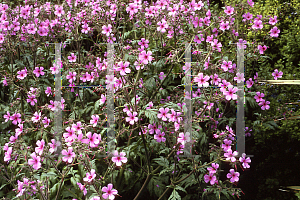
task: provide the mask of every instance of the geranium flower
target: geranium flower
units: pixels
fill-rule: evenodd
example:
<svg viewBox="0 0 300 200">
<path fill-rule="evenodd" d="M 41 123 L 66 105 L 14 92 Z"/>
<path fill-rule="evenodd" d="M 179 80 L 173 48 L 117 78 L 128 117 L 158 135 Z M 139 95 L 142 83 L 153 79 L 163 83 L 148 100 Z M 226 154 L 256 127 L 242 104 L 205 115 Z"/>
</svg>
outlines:
<svg viewBox="0 0 300 200">
<path fill-rule="evenodd" d="M 114 156 L 113 155 L 112 160 L 115 164 L 116 162 L 116 166 L 120 166 L 123 164 L 121 163 L 125 163 L 127 162 L 126 153 L 124 152 L 120 152 L 120 155 L 116 149 L 113 154 Z"/>
<path fill-rule="evenodd" d="M 267 105 L 271 103 L 269 101 L 265 101 L 263 98 L 259 104 L 259 106 L 262 106 L 261 109 L 264 110 L 266 109 L 267 111 L 270 107 L 271 106 Z"/>
<path fill-rule="evenodd" d="M 33 159 L 29 159 L 28 162 L 29 165 L 33 165 L 32 166 L 35 170 L 39 170 L 37 169 L 41 168 L 40 157 L 35 155 L 37 154 L 34 152 L 30 155 L 32 158 Z"/>
<path fill-rule="evenodd" d="M 149 61 L 150 63 L 153 59 L 151 55 L 152 55 L 152 52 L 150 51 L 147 52 L 147 54 L 145 50 L 143 51 L 139 54 L 139 59 L 141 62 L 142 63 L 146 65 L 146 63 L 147 65 Z"/>
<path fill-rule="evenodd" d="M 278 37 L 280 32 L 280 31 L 276 26 L 274 27 L 270 30 L 270 36 L 273 37 Z"/>
<path fill-rule="evenodd" d="M 84 177 L 83 180 L 86 182 L 91 182 L 95 179 L 96 175 L 95 170 L 93 169 L 91 169 L 91 172 L 87 172 L 86 175 L 85 179 Z"/>
<path fill-rule="evenodd" d="M 51 139 L 51 142 L 53 143 L 48 143 L 48 144 L 50 147 L 49 152 L 52 153 L 57 150 L 57 147 L 61 145 L 60 141 L 56 141 L 55 139 Z"/>
<path fill-rule="evenodd" d="M 74 148 L 70 147 L 69 146 L 68 151 L 64 150 L 62 150 L 62 155 L 64 155 L 64 157 L 62 158 L 64 162 L 67 162 L 72 163 L 74 157 L 75 159 L 76 155 L 73 151 L 73 149 Z"/>
<path fill-rule="evenodd" d="M 42 155 L 45 144 L 45 142 L 42 138 L 41 142 L 39 139 L 36 143 L 37 147 L 35 147 L 35 152 L 40 155 Z"/>
<path fill-rule="evenodd" d="M 229 171 L 231 172 L 227 174 L 227 178 L 230 178 L 230 181 L 233 182 L 238 182 L 239 180 L 239 178 L 238 178 L 240 174 L 239 172 L 235 172 L 234 169 L 230 169 Z"/>
<path fill-rule="evenodd" d="M 212 167 L 208 167 L 207 169 L 209 172 L 209 173 L 213 174 L 217 172 L 215 171 L 219 168 L 219 164 L 215 163 L 212 163 Z"/>
<path fill-rule="evenodd" d="M 183 131 L 182 133 L 179 133 L 178 142 L 179 143 L 183 144 L 184 146 L 186 142 L 190 142 L 190 133 L 188 132 L 187 131 L 184 135 Z"/>
<path fill-rule="evenodd" d="M 268 47 L 265 45 L 264 46 L 258 45 L 258 49 L 260 54 L 264 54 L 264 50 L 265 52 Z"/>
<path fill-rule="evenodd" d="M 38 77 L 41 75 L 42 77 L 45 73 L 43 71 L 44 68 L 42 67 L 36 67 L 34 71 L 33 69 L 33 73 Z"/>
<path fill-rule="evenodd" d="M 223 11 L 228 15 L 232 15 L 234 12 L 234 8 L 230 6 L 226 6 L 226 10 Z"/>
<path fill-rule="evenodd" d="M 227 139 L 224 139 L 224 144 L 222 144 L 222 147 L 225 152 L 226 152 L 231 149 L 231 147 L 232 141 Z"/>
<path fill-rule="evenodd" d="M 71 56 L 68 56 L 69 62 L 76 62 L 76 58 L 77 58 L 75 54 L 73 53 L 71 53 Z"/>
<path fill-rule="evenodd" d="M 271 17 L 269 20 L 269 24 L 274 25 L 277 23 L 277 16 L 274 16 L 274 18 Z"/>
<path fill-rule="evenodd" d="M 236 83 L 239 83 L 243 81 L 245 81 L 244 74 L 245 73 L 237 73 L 237 77 L 234 77 L 234 80 L 238 82 Z"/>
<path fill-rule="evenodd" d="M 98 123 L 99 117 L 98 115 L 92 115 L 91 117 L 92 119 L 90 121 L 91 124 L 93 124 L 93 127 L 96 127 L 97 123 Z"/>
<path fill-rule="evenodd" d="M 108 24 L 107 26 L 105 25 L 102 26 L 102 34 L 106 34 L 104 35 L 109 36 L 112 31 L 112 25 Z"/>
<path fill-rule="evenodd" d="M 12 123 L 15 125 L 17 125 L 17 123 L 21 123 L 22 119 L 21 121 L 21 114 L 19 113 L 14 113 L 11 117 L 10 115 L 10 120 L 12 120 Z"/>
<path fill-rule="evenodd" d="M 118 63 L 119 68 L 117 68 L 117 71 L 120 71 L 120 75 L 124 76 L 125 75 L 131 72 L 132 71 L 128 68 L 127 67 L 131 64 L 127 61 L 123 64 L 122 60 L 121 62 Z"/>
<path fill-rule="evenodd" d="M 99 135 L 95 133 L 94 132 L 93 136 L 91 132 L 89 132 L 85 135 L 89 138 L 87 139 L 82 139 L 81 142 L 84 143 L 88 144 L 89 143 L 91 148 L 96 147 L 97 147 L 101 139 L 101 135 Z"/>
<path fill-rule="evenodd" d="M 262 98 L 264 97 L 264 93 L 256 92 L 256 95 L 254 97 L 256 100 L 256 102 L 259 102 L 263 100 Z"/>
<path fill-rule="evenodd" d="M 239 161 L 243 164 L 241 165 L 245 168 L 250 168 L 250 165 L 247 163 L 251 163 L 251 159 L 248 157 L 249 158 L 245 158 L 246 156 L 245 152 L 244 154 L 243 152 L 242 157 L 239 158 Z"/>
<path fill-rule="evenodd" d="M 51 87 L 47 87 L 47 90 L 46 88 L 45 92 L 47 95 L 48 98 L 51 93 L 52 95 Z"/>
<path fill-rule="evenodd" d="M 236 151 L 233 152 L 233 154 L 231 149 L 228 149 L 227 153 L 224 153 L 224 155 L 226 158 L 226 160 L 231 160 L 231 162 L 235 162 L 236 160 L 235 156 L 239 155 L 238 154 L 238 152 Z"/>
<path fill-rule="evenodd" d="M 169 108 L 165 108 L 164 110 L 164 108 L 160 108 L 159 111 L 161 112 L 157 114 L 158 119 L 159 118 L 162 118 L 163 121 L 167 121 L 167 114 L 170 109 Z"/>
<path fill-rule="evenodd" d="M 84 197 L 87 193 L 87 191 L 84 184 L 83 186 L 81 183 L 77 182 L 77 184 L 79 187 L 82 192 L 83 190 Z"/>
<path fill-rule="evenodd" d="M 117 193 L 119 192 L 115 189 L 113 189 L 113 184 L 109 183 L 107 187 L 103 187 L 102 190 L 102 192 L 106 192 L 101 196 L 105 199 L 109 198 L 111 200 L 115 199 L 115 195 L 119 194 Z"/>
<path fill-rule="evenodd" d="M 228 86 L 228 91 L 223 92 L 223 94 L 227 97 L 225 97 L 228 101 L 232 99 L 235 100 L 237 99 L 237 95 L 233 93 L 236 93 L 238 90 L 238 88 L 234 87 L 231 85 Z"/>
<path fill-rule="evenodd" d="M 276 68 L 272 74 L 272 76 L 273 76 L 276 81 L 277 79 L 278 78 L 282 78 L 283 72 L 282 71 L 278 72 L 278 68 L 277 70 Z"/>
<path fill-rule="evenodd" d="M 126 122 L 128 122 L 132 125 L 134 125 L 134 122 L 138 122 L 138 117 L 135 116 L 137 116 L 137 112 L 130 113 L 132 112 L 128 111 L 127 112 L 128 117 L 126 117 Z"/>
<path fill-rule="evenodd" d="M 211 185 L 215 185 L 213 184 L 217 183 L 216 176 L 215 176 L 211 173 L 210 172 L 208 176 L 207 174 L 205 175 L 204 176 L 204 180 L 207 184 L 209 181 Z"/>
<path fill-rule="evenodd" d="M 11 159 L 12 147 L 9 147 L 7 151 L 5 152 L 4 161 L 5 162 L 9 161 Z"/>
<path fill-rule="evenodd" d="M 165 142 L 166 140 L 166 138 L 162 136 L 166 135 L 165 134 L 163 131 L 162 134 L 159 130 L 159 133 L 154 135 L 154 139 L 156 139 L 156 141 L 160 143 L 161 142 Z"/>
<path fill-rule="evenodd" d="M 44 125 L 45 128 L 49 126 L 50 122 L 50 121 L 47 117 L 43 117 L 45 118 L 41 121 L 45 124 Z"/>
<path fill-rule="evenodd" d="M 32 120 L 35 124 L 36 123 L 41 119 L 41 112 L 38 113 L 37 110 L 34 114 L 33 118 L 32 116 Z"/>
</svg>

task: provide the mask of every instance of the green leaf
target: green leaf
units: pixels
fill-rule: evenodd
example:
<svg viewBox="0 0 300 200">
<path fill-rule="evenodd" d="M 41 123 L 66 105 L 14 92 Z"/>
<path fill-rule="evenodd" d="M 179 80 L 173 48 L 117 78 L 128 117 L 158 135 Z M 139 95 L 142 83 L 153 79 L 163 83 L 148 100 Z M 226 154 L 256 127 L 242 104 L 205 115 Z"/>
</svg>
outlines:
<svg viewBox="0 0 300 200">
<path fill-rule="evenodd" d="M 171 195 L 168 199 L 169 200 L 181 200 L 181 197 L 178 192 L 174 189 Z"/>
</svg>

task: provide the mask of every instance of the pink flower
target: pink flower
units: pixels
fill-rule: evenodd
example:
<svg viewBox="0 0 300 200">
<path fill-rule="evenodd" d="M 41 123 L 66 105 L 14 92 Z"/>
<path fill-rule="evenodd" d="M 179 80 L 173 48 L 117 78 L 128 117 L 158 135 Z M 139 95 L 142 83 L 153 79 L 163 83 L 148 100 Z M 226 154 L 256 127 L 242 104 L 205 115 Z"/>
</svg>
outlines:
<svg viewBox="0 0 300 200">
<path fill-rule="evenodd" d="M 72 127 L 73 128 L 68 127 L 64 130 L 68 131 L 64 133 L 63 136 L 65 139 L 69 139 L 70 140 L 78 138 L 77 137 L 75 133 L 76 130 Z"/>
<path fill-rule="evenodd" d="M 6 77 L 4 75 L 3 86 L 8 86 Z"/>
<path fill-rule="evenodd" d="M 207 184 L 209 181 L 211 185 L 215 185 L 213 184 L 217 183 L 216 176 L 215 176 L 211 173 L 210 172 L 208 176 L 207 174 L 205 175 L 204 176 L 204 180 Z"/>
<path fill-rule="evenodd" d="M 17 78 L 22 80 L 27 76 L 27 72 L 26 67 L 25 69 L 17 72 L 18 74 Z"/>
<path fill-rule="evenodd" d="M 15 129 L 16 134 L 19 136 L 23 131 L 23 124 L 18 124 L 19 128 Z"/>
<path fill-rule="evenodd" d="M 259 102 L 263 100 L 262 98 L 264 97 L 264 93 L 256 92 L 256 95 L 254 97 L 256 100 L 256 102 Z"/>
<path fill-rule="evenodd" d="M 226 97 L 226 101 L 227 99 L 228 101 L 232 99 L 235 100 L 237 99 L 237 95 L 235 94 L 234 93 L 238 91 L 238 88 L 234 87 L 231 85 L 228 86 L 228 91 L 223 92 L 223 93 Z"/>
<path fill-rule="evenodd" d="M 115 195 L 119 194 L 117 193 L 119 192 L 115 189 L 113 189 L 113 184 L 108 184 L 108 185 L 107 187 L 103 187 L 102 190 L 102 192 L 106 192 L 101 196 L 105 199 L 109 198 L 111 200 L 115 199 Z"/>
<path fill-rule="evenodd" d="M 28 162 L 29 165 L 34 165 L 32 166 L 35 170 L 39 170 L 37 169 L 41 168 L 40 157 L 35 155 L 37 154 L 34 152 L 30 155 L 32 158 L 33 159 L 29 159 Z"/>
<path fill-rule="evenodd" d="M 12 119 L 12 123 L 15 125 L 17 125 L 17 123 L 21 123 L 22 119 L 21 121 L 21 114 L 19 113 L 14 113 L 10 118 L 11 121 Z"/>
<path fill-rule="evenodd" d="M 226 6 L 226 10 L 223 11 L 228 15 L 232 15 L 234 12 L 234 8 L 230 6 Z"/>
<path fill-rule="evenodd" d="M 3 43 L 5 39 L 4 35 L 5 36 L 4 34 L 0 34 L 0 43 Z"/>
<path fill-rule="evenodd" d="M 71 83 L 76 80 L 76 74 L 78 73 L 74 72 L 69 72 L 69 75 L 66 76 L 67 79 L 71 79 L 68 81 Z"/>
<path fill-rule="evenodd" d="M 264 54 L 264 50 L 265 52 L 268 47 L 264 45 L 265 46 L 258 45 L 258 50 L 261 50 L 259 52 L 260 54 Z"/>
<path fill-rule="evenodd" d="M 260 108 L 263 110 L 267 109 L 267 111 L 270 107 L 271 106 L 267 105 L 271 103 L 269 101 L 265 101 L 264 99 L 260 101 L 262 102 L 259 103 L 259 106 L 263 106 Z"/>
<path fill-rule="evenodd" d="M 29 95 L 28 93 L 28 98 L 30 99 L 27 99 L 28 104 L 30 101 L 30 103 L 33 107 L 35 104 L 36 102 L 37 104 L 37 100 L 35 95 Z"/>
<path fill-rule="evenodd" d="M 5 152 L 4 161 L 5 162 L 9 161 L 11 159 L 12 147 L 9 147 L 7 151 Z"/>
<path fill-rule="evenodd" d="M 247 0 L 247 2 L 252 8 L 254 6 L 254 2 L 251 1 L 253 0 Z"/>
<path fill-rule="evenodd" d="M 81 122 L 80 121 L 76 123 L 78 124 L 72 124 L 72 129 L 76 131 L 77 131 L 78 134 L 81 134 L 83 132 L 80 130 L 84 129 L 81 127 Z"/>
<path fill-rule="evenodd" d="M 69 146 L 68 151 L 64 150 L 62 150 L 62 155 L 64 155 L 64 157 L 62 158 L 64 162 L 72 163 L 74 157 L 75 158 L 76 156 L 74 152 L 73 153 L 73 149 L 74 148 L 70 147 Z"/>
<path fill-rule="evenodd" d="M 215 171 L 219 168 L 219 164 L 215 163 L 212 163 L 212 167 L 208 167 L 207 170 L 208 170 L 210 174 L 213 174 L 217 172 Z"/>
<path fill-rule="evenodd" d="M 164 110 L 164 108 L 160 108 L 159 111 L 161 112 L 157 114 L 158 119 L 159 118 L 162 118 L 163 121 L 167 121 L 167 114 L 169 110 L 169 108 L 165 108 Z"/>
<path fill-rule="evenodd" d="M 278 36 L 280 32 L 280 31 L 276 26 L 274 27 L 270 30 L 270 36 L 273 37 L 278 37 Z"/>
<path fill-rule="evenodd" d="M 82 179 L 84 180 L 83 181 L 87 182 L 91 182 L 95 179 L 96 175 L 94 168 L 93 170 L 92 168 L 90 173 L 88 173 L 90 172 L 86 173 L 86 177 Z"/>
<path fill-rule="evenodd" d="M 44 125 L 45 128 L 49 126 L 50 121 L 51 122 L 47 117 L 43 117 L 45 118 L 41 121 L 45 124 Z"/>
<path fill-rule="evenodd" d="M 269 20 L 269 24 L 274 25 L 277 23 L 277 16 L 274 16 L 274 18 L 271 17 Z"/>
<path fill-rule="evenodd" d="M 84 184 L 83 186 L 81 183 L 77 182 L 77 184 L 82 192 L 83 189 L 83 191 L 84 197 L 87 193 L 87 191 Z"/>
<path fill-rule="evenodd" d="M 147 52 L 147 54 L 145 50 L 143 51 L 139 54 L 139 59 L 141 62 L 142 63 L 146 65 L 147 64 L 149 63 L 147 62 L 151 62 L 153 58 L 152 58 L 151 54 L 152 56 L 152 52 L 150 51 Z"/>
<path fill-rule="evenodd" d="M 41 119 L 41 112 L 38 113 L 37 110 L 34 114 L 33 118 L 32 116 L 32 120 L 35 124 L 36 123 Z"/>
<path fill-rule="evenodd" d="M 167 28 L 169 27 L 169 26 L 165 20 L 163 18 L 162 21 L 157 23 L 158 27 L 157 26 L 157 31 L 159 31 L 163 33 L 165 33 Z"/>
<path fill-rule="evenodd" d="M 225 72 L 229 70 L 228 69 L 232 68 L 232 61 L 228 61 L 228 62 L 224 60 L 222 65 L 221 66 L 221 67 Z"/>
<path fill-rule="evenodd" d="M 209 81 L 210 78 L 207 74 L 204 78 L 203 75 L 203 73 L 199 73 L 198 75 L 199 76 L 194 78 L 194 82 L 198 82 L 198 87 L 203 87 L 201 86 L 205 87 L 208 87 L 209 85 L 208 81 Z"/>
<path fill-rule="evenodd" d="M 93 127 L 96 127 L 97 123 L 98 123 L 99 117 L 98 115 L 92 115 L 91 117 L 92 119 L 90 121 L 91 124 L 93 124 Z"/>
<path fill-rule="evenodd" d="M 165 77 L 164 72 L 160 72 L 159 77 L 160 80 L 163 80 L 166 76 Z"/>
<path fill-rule="evenodd" d="M 56 148 L 62 144 L 60 142 L 55 140 L 56 139 L 51 139 L 51 142 L 53 143 L 48 143 L 48 144 L 50 147 L 49 152 L 52 153 L 58 149 Z"/>
<path fill-rule="evenodd" d="M 144 39 L 146 38 L 142 38 L 140 39 L 142 40 L 137 43 L 143 47 L 148 48 L 149 44 L 148 46 L 149 40 Z M 147 9 L 147 8 L 146 7 L 146 9 Z"/>
<path fill-rule="evenodd" d="M 102 26 L 102 34 L 106 34 L 104 35 L 109 36 L 112 31 L 112 25 L 108 24 L 107 26 L 105 25 Z"/>
<path fill-rule="evenodd" d="M 121 62 L 118 63 L 119 68 L 117 68 L 117 71 L 120 71 L 120 75 L 124 76 L 125 75 L 131 72 L 132 71 L 128 68 L 126 67 L 128 67 L 130 63 L 127 61 L 123 64 L 122 60 Z"/>
<path fill-rule="evenodd" d="M 231 150 L 231 147 L 232 141 L 227 139 L 224 139 L 224 144 L 222 144 L 222 147 L 225 152 L 228 152 L 226 151 Z"/>
<path fill-rule="evenodd" d="M 71 53 L 71 56 L 68 56 L 69 62 L 76 62 L 76 58 L 77 58 L 75 54 L 73 53 Z"/>
<path fill-rule="evenodd" d="M 238 152 L 236 151 L 233 152 L 233 154 L 231 149 L 228 149 L 227 153 L 224 153 L 224 155 L 226 158 L 226 160 L 231 160 L 231 162 L 235 162 L 236 160 L 235 156 L 239 155 L 238 154 Z"/>
<path fill-rule="evenodd" d="M 156 141 L 160 143 L 161 142 L 165 142 L 166 140 L 166 138 L 162 136 L 166 135 L 165 134 L 163 131 L 162 134 L 159 130 L 159 133 L 154 135 L 154 139 L 156 139 Z"/>
<path fill-rule="evenodd" d="M 274 79 L 277 80 L 277 78 L 282 78 L 283 72 L 282 71 L 278 72 L 278 68 L 277 70 L 276 68 L 272 74 L 273 77 L 274 75 Z"/>
<path fill-rule="evenodd" d="M 254 25 L 252 25 L 252 28 L 255 29 L 262 29 L 263 28 L 262 21 L 260 20 L 254 20 Z"/>
<path fill-rule="evenodd" d="M 35 152 L 40 155 L 42 155 L 45 144 L 45 142 L 42 138 L 41 142 L 39 139 L 36 143 L 37 147 L 35 148 Z"/>
<path fill-rule="evenodd" d="M 237 73 L 237 77 L 234 77 L 234 80 L 238 81 L 236 82 L 239 83 L 243 81 L 245 81 L 244 74 L 245 73 Z"/>
<path fill-rule="evenodd" d="M 125 163 L 127 162 L 126 153 L 124 152 L 120 152 L 120 155 L 116 149 L 113 154 L 114 156 L 113 155 L 112 160 L 115 164 L 116 162 L 116 166 L 120 166 L 123 164 L 121 163 Z"/>
<path fill-rule="evenodd" d="M 239 172 L 235 172 L 234 169 L 230 169 L 229 171 L 231 172 L 227 174 L 227 178 L 230 178 L 230 181 L 233 182 L 238 182 L 239 180 L 239 178 L 238 178 L 240 174 Z"/>
<path fill-rule="evenodd" d="M 86 144 L 90 143 L 90 147 L 97 147 L 101 139 L 101 135 L 99 135 L 95 133 L 94 132 L 93 136 L 91 132 L 89 132 L 85 135 L 89 138 L 88 139 L 84 139 L 80 140 L 83 141 L 81 142 Z"/>
<path fill-rule="evenodd" d="M 247 88 L 251 88 L 253 86 L 254 82 L 253 83 L 252 78 L 250 78 L 250 79 L 246 81 L 247 87 Z"/>
<path fill-rule="evenodd" d="M 247 163 L 251 163 L 251 159 L 248 157 L 249 158 L 245 158 L 246 156 L 245 152 L 244 154 L 243 152 L 242 157 L 239 158 L 239 161 L 243 164 L 241 165 L 245 168 L 250 168 L 250 165 Z"/>
<path fill-rule="evenodd" d="M 42 67 L 36 67 L 34 71 L 33 72 L 38 78 L 41 74 L 42 77 L 45 73 L 41 70 L 45 69 Z"/>
<path fill-rule="evenodd" d="M 54 14 L 59 17 L 60 17 L 65 14 L 64 9 L 63 11 L 63 6 L 61 6 L 55 5 L 56 10 L 55 10 Z"/>
<path fill-rule="evenodd" d="M 101 93 L 100 105 L 104 104 L 106 100 L 106 95 L 102 94 Z"/>
<path fill-rule="evenodd" d="M 188 132 L 187 131 L 184 135 L 183 131 L 182 133 L 179 133 L 178 142 L 179 143 L 183 144 L 184 146 L 186 142 L 190 142 L 190 133 Z"/>
<path fill-rule="evenodd" d="M 45 92 L 47 95 L 48 98 L 51 93 L 52 95 L 51 87 L 47 87 L 47 90 L 46 88 Z"/>
<path fill-rule="evenodd" d="M 130 113 L 132 112 L 128 111 L 127 110 L 127 115 L 130 117 L 126 117 L 126 122 L 128 122 L 132 125 L 134 125 L 134 122 L 138 122 L 138 117 L 135 116 L 137 116 L 137 112 Z"/>
</svg>

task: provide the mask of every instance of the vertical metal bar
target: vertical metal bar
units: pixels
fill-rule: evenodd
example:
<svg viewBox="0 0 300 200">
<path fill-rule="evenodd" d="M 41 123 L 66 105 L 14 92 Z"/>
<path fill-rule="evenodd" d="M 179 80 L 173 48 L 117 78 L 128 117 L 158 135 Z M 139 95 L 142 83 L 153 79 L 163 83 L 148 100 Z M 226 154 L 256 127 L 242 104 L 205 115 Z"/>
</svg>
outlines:
<svg viewBox="0 0 300 200">
<path fill-rule="evenodd" d="M 55 76 L 55 101 L 54 124 L 55 125 L 54 128 L 55 134 L 54 136 L 56 141 L 59 141 L 62 145 L 62 118 L 61 99 L 61 43 L 55 43 L 55 64 L 58 69 L 57 70 Z M 57 152 L 56 150 L 55 156 L 59 156 L 62 150 L 61 145 L 57 147 Z"/>
<path fill-rule="evenodd" d="M 237 142 L 236 149 L 239 154 L 237 155 L 241 157 L 244 152 L 245 154 L 245 130 L 244 111 L 244 107 L 245 103 L 244 94 L 245 94 L 244 89 L 244 81 L 239 82 L 241 83 L 237 83 L 238 90 L 237 93 L 238 98 L 237 99 L 237 113 L 236 130 Z M 243 44 L 237 43 L 237 71 L 240 73 L 244 73 L 244 51 Z"/>
<path fill-rule="evenodd" d="M 192 157 L 192 146 L 193 142 L 192 135 L 192 112 L 191 99 L 192 95 L 191 79 L 191 67 L 190 67 L 186 70 L 185 71 L 185 98 L 186 110 L 184 118 L 184 132 L 185 136 L 188 134 L 190 134 L 190 140 L 188 143 L 186 140 L 184 147 L 184 156 L 190 157 L 191 155 Z M 185 45 L 185 63 L 187 66 L 191 66 L 191 44 L 187 43 Z M 188 99 L 187 97 L 188 95 Z"/>
<path fill-rule="evenodd" d="M 108 85 L 107 90 L 107 154 L 111 154 L 115 149 L 115 142 L 114 121 L 114 81 L 113 83 Z M 113 67 L 114 63 L 114 44 L 109 43 L 107 44 L 108 60 L 107 75 L 113 78 L 114 80 L 114 71 Z"/>
</svg>

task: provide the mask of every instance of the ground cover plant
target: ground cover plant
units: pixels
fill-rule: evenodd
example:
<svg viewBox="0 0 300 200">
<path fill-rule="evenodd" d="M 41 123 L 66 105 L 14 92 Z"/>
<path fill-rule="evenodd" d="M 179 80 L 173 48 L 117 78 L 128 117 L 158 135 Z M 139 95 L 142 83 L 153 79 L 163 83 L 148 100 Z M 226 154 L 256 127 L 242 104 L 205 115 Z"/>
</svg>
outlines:
<svg viewBox="0 0 300 200">
<path fill-rule="evenodd" d="M 243 72 L 237 70 L 236 57 L 236 47 L 227 43 L 238 43 L 241 49 L 247 49 L 245 33 L 241 37 L 235 27 L 235 20 L 245 18 L 245 23 L 251 26 L 250 30 L 263 30 L 268 38 L 277 38 L 280 32 L 276 25 L 276 16 L 269 18 L 256 17 L 252 23 L 249 16 L 237 8 L 253 6 L 252 1 L 226 6 L 222 12 L 209 8 L 209 2 L 161 1 L 154 2 L 92 1 L 83 1 L 66 1 L 59 5 L 28 1 L 23 5 L 12 9 L 6 3 L 1 4 L 2 33 L 0 33 L 2 82 L 6 92 L 2 98 L 1 110 L 3 118 L 1 126 L 4 131 L 1 170 L 3 181 L 1 188 L 2 196 L 12 199 L 118 199 L 138 199 L 150 197 L 153 199 L 236 198 L 241 195 L 241 190 L 235 186 L 239 179 L 239 169 L 249 169 L 251 160 L 232 149 L 235 142 L 235 105 L 238 88 L 233 85 L 245 81 Z M 107 89 L 114 91 L 115 127 L 116 136 L 112 141 L 116 143 L 117 148 L 108 157 L 106 146 L 106 118 Z M 258 104 L 263 111 L 269 109 L 269 102 L 263 99 L 264 93 L 248 91 L 258 79 L 258 74 L 246 81 L 247 102 Z M 55 117 L 54 112 L 59 106 L 63 111 L 63 128 L 61 141 L 56 140 L 54 125 Z M 62 92 L 62 102 L 55 102 L 54 78 L 60 71 L 62 75 L 62 85 L 69 85 Z M 48 42 L 64 43 L 61 63 L 54 62 L 54 45 Z M 185 132 L 185 115 L 189 110 L 188 99 L 193 107 L 191 132 Z M 184 93 L 184 84 L 192 68 L 191 80 L 199 87 L 189 92 Z M 254 43 L 247 53 L 256 55 L 263 54 L 267 46 Z M 182 155 L 186 145 L 193 143 L 192 153 L 198 156 L 186 158 L 175 155 Z M 183 58 L 189 45 L 192 50 L 192 60 L 198 62 L 190 64 Z M 74 86 L 83 84 L 106 85 L 106 88 L 98 87 L 81 89 Z M 108 52 L 106 44 L 120 43 L 114 47 L 115 52 Z M 273 77 L 278 78 L 282 77 L 281 71 L 275 71 Z M 114 76 L 107 75 L 110 65 L 114 70 Z M 58 148 L 63 149 L 58 158 L 54 156 Z M 263 21 L 269 23 L 270 27 L 263 29 Z M 110 55 L 115 58 L 111 66 Z"/>
</svg>

